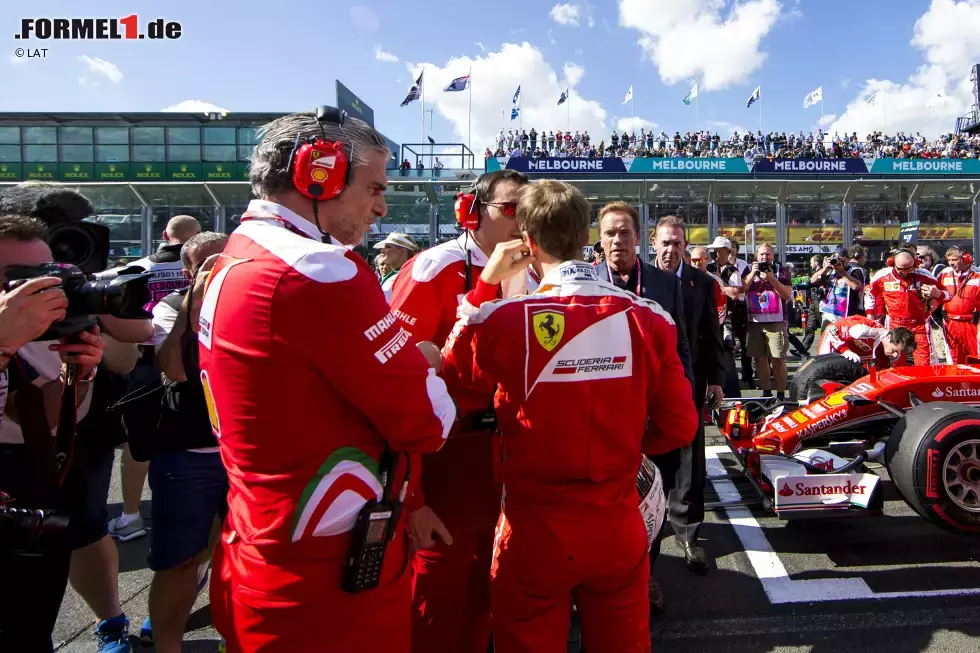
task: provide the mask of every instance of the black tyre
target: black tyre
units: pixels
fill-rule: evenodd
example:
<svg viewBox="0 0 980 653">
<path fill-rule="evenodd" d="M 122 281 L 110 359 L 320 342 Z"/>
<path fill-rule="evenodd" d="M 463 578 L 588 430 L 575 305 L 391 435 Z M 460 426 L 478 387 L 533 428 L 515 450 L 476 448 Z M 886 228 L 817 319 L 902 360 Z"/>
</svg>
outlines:
<svg viewBox="0 0 980 653">
<path fill-rule="evenodd" d="M 788 390 L 789 398 L 795 401 L 813 401 L 822 397 L 824 393 L 821 388 L 822 383 L 829 381 L 849 384 L 866 375 L 867 371 L 861 364 L 851 361 L 839 354 L 834 353 L 818 356 L 807 360 L 797 371 L 790 383 Z"/>
<path fill-rule="evenodd" d="M 894 484 L 908 504 L 927 520 L 950 532 L 980 535 L 980 410 L 950 402 L 929 402 L 908 412 L 895 426 L 889 438 L 885 452 L 888 469 Z"/>
</svg>

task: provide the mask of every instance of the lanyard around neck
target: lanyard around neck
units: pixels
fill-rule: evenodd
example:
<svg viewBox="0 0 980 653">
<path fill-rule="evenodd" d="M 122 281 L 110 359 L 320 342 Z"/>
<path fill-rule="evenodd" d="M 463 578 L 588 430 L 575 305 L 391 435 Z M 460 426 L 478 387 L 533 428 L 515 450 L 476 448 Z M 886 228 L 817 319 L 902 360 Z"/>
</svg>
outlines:
<svg viewBox="0 0 980 653">
<path fill-rule="evenodd" d="M 637 278 L 636 287 L 634 292 L 637 296 L 641 296 L 642 282 L 642 271 L 641 262 L 637 256 L 635 265 L 635 269 L 637 273 Z M 609 282 L 615 284 L 613 273 L 611 266 L 607 262 L 607 271 Z"/>
</svg>

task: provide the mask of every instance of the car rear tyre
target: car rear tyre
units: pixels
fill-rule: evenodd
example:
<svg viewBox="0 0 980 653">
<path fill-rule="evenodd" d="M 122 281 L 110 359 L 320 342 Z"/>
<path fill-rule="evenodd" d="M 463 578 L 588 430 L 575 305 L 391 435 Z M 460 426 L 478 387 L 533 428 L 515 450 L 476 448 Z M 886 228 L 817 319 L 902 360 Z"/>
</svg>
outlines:
<svg viewBox="0 0 980 653">
<path fill-rule="evenodd" d="M 796 401 L 814 401 L 823 397 L 824 393 L 820 385 L 828 381 L 849 384 L 866 375 L 867 371 L 861 364 L 851 361 L 839 354 L 834 353 L 819 356 L 809 359 L 798 369 L 791 382 L 788 390 L 790 399 Z"/>
<path fill-rule="evenodd" d="M 925 519 L 942 528 L 955 533 L 980 535 L 980 410 L 949 402 L 930 402 L 908 412 L 895 426 L 889 438 L 885 451 L 886 461 L 893 483 L 906 501 Z"/>
</svg>

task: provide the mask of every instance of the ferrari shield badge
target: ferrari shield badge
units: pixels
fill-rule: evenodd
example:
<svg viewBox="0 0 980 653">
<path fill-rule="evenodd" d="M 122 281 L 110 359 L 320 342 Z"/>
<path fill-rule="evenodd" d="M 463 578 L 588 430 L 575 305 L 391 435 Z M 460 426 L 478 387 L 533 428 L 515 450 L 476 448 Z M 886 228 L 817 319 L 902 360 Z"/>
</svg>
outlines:
<svg viewBox="0 0 980 653">
<path fill-rule="evenodd" d="M 554 350 L 560 343 L 563 337 L 565 325 L 563 314 L 553 311 L 544 311 L 542 312 L 534 313 L 532 317 L 532 323 L 535 335 L 540 345 L 549 352 Z"/>
</svg>

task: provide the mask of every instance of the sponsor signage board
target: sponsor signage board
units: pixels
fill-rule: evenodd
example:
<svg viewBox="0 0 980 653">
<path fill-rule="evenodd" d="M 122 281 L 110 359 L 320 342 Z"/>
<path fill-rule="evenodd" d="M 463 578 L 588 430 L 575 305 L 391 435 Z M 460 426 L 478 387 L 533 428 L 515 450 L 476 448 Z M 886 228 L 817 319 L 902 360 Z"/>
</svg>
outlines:
<svg viewBox="0 0 980 653">
<path fill-rule="evenodd" d="M 23 167 L 24 175 L 27 180 L 54 181 L 59 180 L 58 171 L 58 164 L 53 162 L 37 163 L 25 163 Z"/>
<path fill-rule="evenodd" d="M 59 179 L 66 181 L 91 181 L 95 180 L 93 163 L 61 163 L 59 166 Z"/>
<path fill-rule="evenodd" d="M 871 174 L 885 174 L 890 175 L 894 174 L 925 175 L 934 174 L 939 175 L 972 174 L 980 174 L 980 160 L 976 159 L 896 159 L 883 158 L 874 160 L 870 170 Z"/>
<path fill-rule="evenodd" d="M 121 162 L 113 162 L 111 163 L 96 163 L 94 175 L 97 181 L 125 181 L 133 178 L 130 171 L 130 164 Z"/>
<path fill-rule="evenodd" d="M 22 167 L 20 163 L 0 163 L 0 181 L 16 181 L 21 179 Z"/>
<path fill-rule="evenodd" d="M 851 506 L 867 509 L 880 478 L 873 474 L 852 473 L 850 474 L 830 474 L 788 475 L 778 476 L 775 480 L 775 505 L 777 512 L 797 510 L 822 510 L 845 509 Z"/>
<path fill-rule="evenodd" d="M 374 110 L 337 79 L 336 81 L 337 108 L 347 112 L 349 116 L 360 119 L 374 127 Z"/>
<path fill-rule="evenodd" d="M 837 159 L 800 159 L 762 159 L 754 164 L 753 172 L 763 174 L 809 174 L 842 175 L 865 174 L 869 172 L 864 159 L 857 158 Z"/>
</svg>

